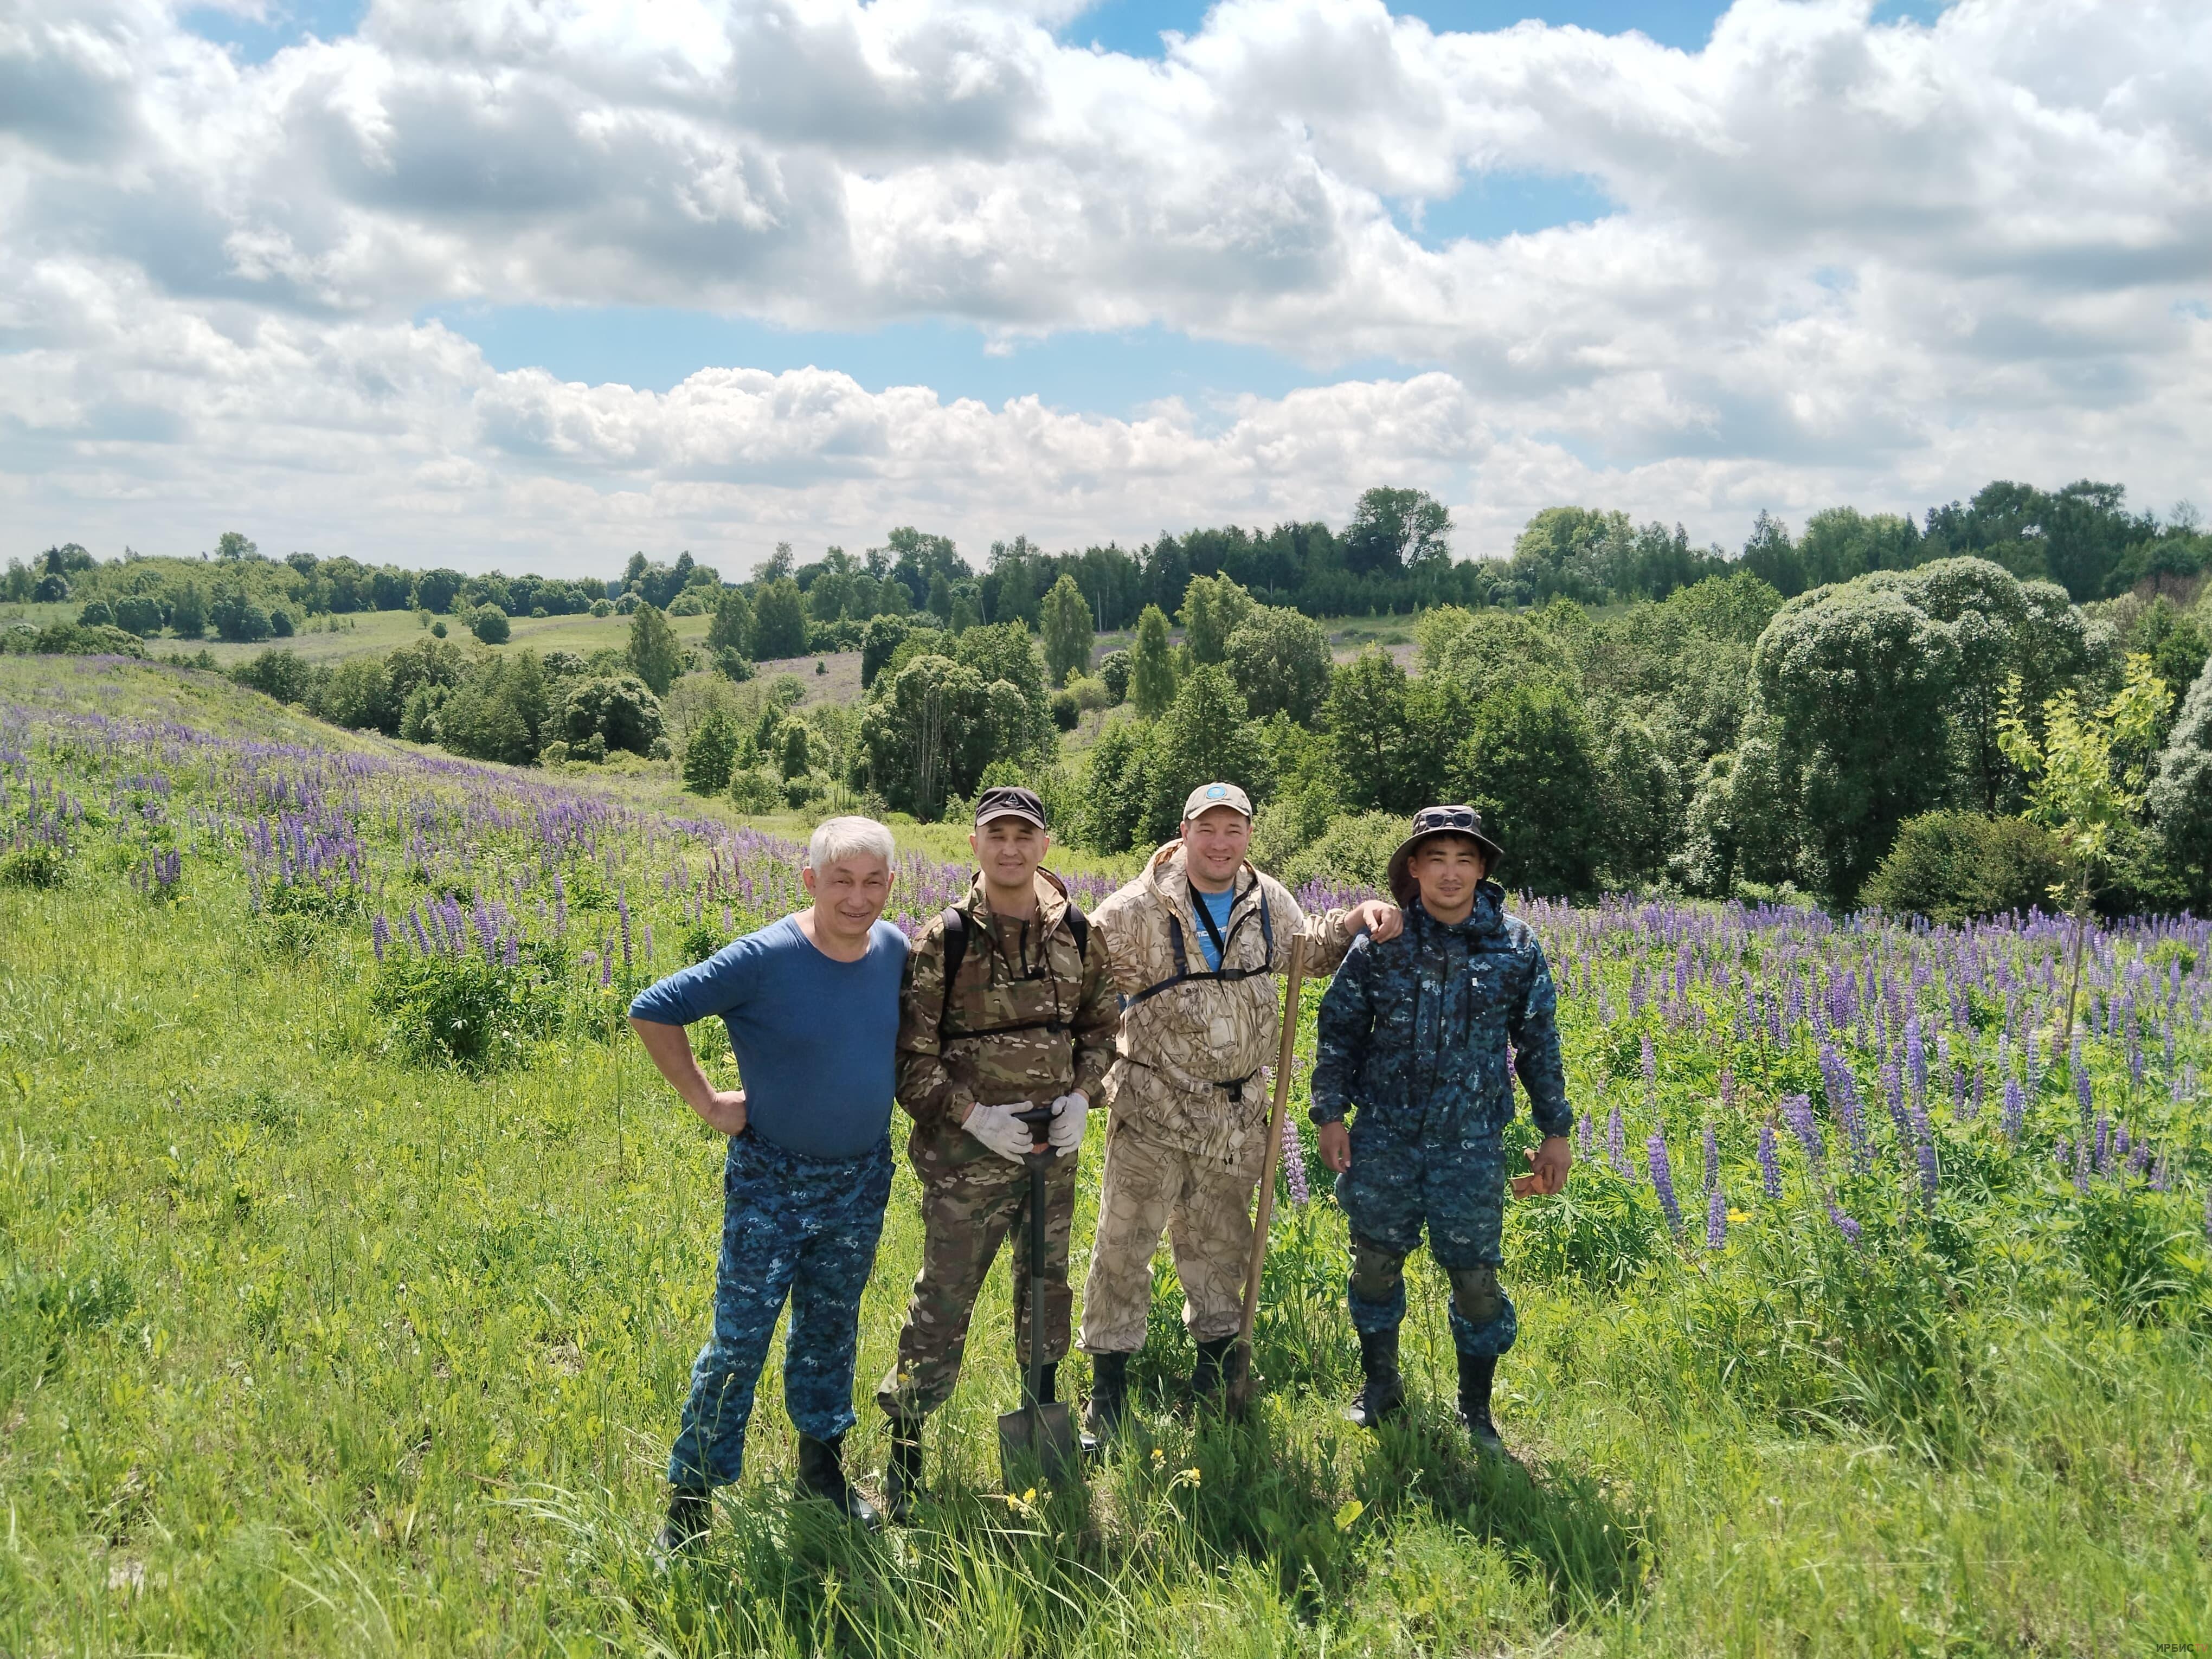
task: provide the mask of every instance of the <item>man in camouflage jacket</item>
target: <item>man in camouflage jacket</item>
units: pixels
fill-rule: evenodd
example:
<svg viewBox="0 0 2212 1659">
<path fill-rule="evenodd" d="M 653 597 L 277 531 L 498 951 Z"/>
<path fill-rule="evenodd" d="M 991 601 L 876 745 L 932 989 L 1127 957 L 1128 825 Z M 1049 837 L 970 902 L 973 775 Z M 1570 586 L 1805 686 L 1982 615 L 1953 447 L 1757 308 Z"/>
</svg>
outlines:
<svg viewBox="0 0 2212 1659">
<path fill-rule="evenodd" d="M 1556 1193 L 1571 1163 L 1570 1122 L 1553 981 L 1541 945 L 1525 923 L 1503 911 L 1504 890 L 1486 877 L 1500 853 L 1470 807 L 1425 808 L 1390 863 L 1391 884 L 1406 909 L 1406 928 L 1394 941 L 1356 943 L 1322 1000 L 1310 1111 L 1352 1230 L 1348 1302 L 1367 1379 L 1352 1420 L 1377 1425 L 1403 1409 L 1397 1334 L 1407 1309 L 1402 1264 L 1427 1227 L 1431 1253 L 1453 1285 L 1449 1320 L 1459 1359 L 1461 1414 L 1479 1447 L 1501 1449 L 1488 1409 L 1496 1364 L 1516 1337 L 1516 1310 L 1498 1285 L 1504 1176 L 1502 1133 L 1515 1114 L 1511 1070 L 1517 1070 L 1544 1139 L 1516 1193 Z M 1358 1112 L 1347 1133 L 1343 1118 L 1355 1103 Z"/>
<path fill-rule="evenodd" d="M 1022 1158 L 1032 1138 L 1012 1114 L 1034 1105 L 1055 1107 L 1050 1139 L 1061 1153 L 1048 1171 L 1043 1401 L 1054 1399 L 1056 1364 L 1067 1352 L 1072 1304 L 1067 1273 L 1078 1158 L 1090 1100 L 1101 1092 L 1121 1012 L 1104 951 L 1042 859 L 1050 844 L 1039 799 L 1025 789 L 1000 787 L 980 797 L 972 842 L 981 866 L 957 913 L 962 943 L 948 949 L 948 915 L 932 920 L 914 940 L 902 993 L 896 1061 L 897 1097 L 913 1121 L 908 1155 L 922 1187 L 923 1254 L 893 1367 L 876 1396 L 892 1424 L 891 1458 L 885 1485 L 894 1518 L 905 1520 L 921 1482 L 922 1419 L 947 1401 L 956 1383 L 975 1299 L 1008 1231 L 1026 1237 L 1029 1179 Z M 1012 1256 L 1017 1358 L 1026 1365 L 1030 1328 L 1029 1252 L 1018 1247 Z M 949 994 L 945 976 L 948 955 L 957 958 Z"/>
<path fill-rule="evenodd" d="M 1184 1322 L 1199 1349 L 1192 1385 L 1201 1398 L 1224 1387 L 1224 1367 L 1240 1328 L 1243 1285 L 1253 1236 L 1249 1208 L 1264 1161 L 1268 1102 L 1258 1074 L 1276 1059 L 1280 1014 L 1275 975 L 1286 973 L 1292 941 L 1304 938 L 1308 972 L 1329 973 L 1362 928 L 1392 935 L 1401 923 L 1396 908 L 1376 900 L 1310 921 L 1286 888 L 1245 862 L 1252 811 L 1244 791 L 1231 783 L 1212 783 L 1194 790 L 1185 804 L 1182 837 L 1158 850 L 1143 873 L 1105 901 L 1092 921 L 1127 1004 L 1106 1093 L 1112 1109 L 1080 1342 L 1095 1366 L 1085 1425 L 1101 1436 L 1118 1424 L 1125 1407 L 1127 1361 L 1147 1337 L 1153 1253 L 1165 1228 L 1185 1295 Z"/>
</svg>

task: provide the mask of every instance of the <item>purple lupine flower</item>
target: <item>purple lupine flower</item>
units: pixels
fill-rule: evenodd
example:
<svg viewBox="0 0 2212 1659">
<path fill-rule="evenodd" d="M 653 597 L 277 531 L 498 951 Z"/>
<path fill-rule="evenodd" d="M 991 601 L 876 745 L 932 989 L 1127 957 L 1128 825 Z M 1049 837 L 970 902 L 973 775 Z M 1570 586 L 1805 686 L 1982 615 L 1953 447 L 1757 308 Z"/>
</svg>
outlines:
<svg viewBox="0 0 2212 1659">
<path fill-rule="evenodd" d="M 2078 1039 L 2073 1048 L 2070 1059 L 2070 1069 L 2073 1078 L 2078 1108 L 2085 1121 L 2092 1111 L 2093 1087 L 2081 1044 Z"/>
<path fill-rule="evenodd" d="M 1938 1187 L 1938 1163 L 1931 1126 L 1924 1107 L 1917 1103 L 1911 1109 L 1911 1121 L 1913 1132 L 1913 1145 L 1920 1171 L 1923 1196 L 1931 1206 L 1936 1198 Z"/>
<path fill-rule="evenodd" d="M 603 952 L 600 957 L 600 982 L 603 989 L 611 987 L 611 979 L 612 957 L 611 953 Z"/>
<path fill-rule="evenodd" d="M 1706 1233 L 1706 1245 L 1709 1249 L 1718 1250 L 1725 1247 L 1727 1231 L 1727 1204 L 1722 1189 L 1716 1184 L 1708 1194 Z"/>
<path fill-rule="evenodd" d="M 1732 1068 L 1725 1066 L 1720 1071 L 1718 1082 L 1720 1103 L 1724 1109 L 1732 1109 L 1735 1103 L 1735 1079 Z"/>
<path fill-rule="evenodd" d="M 1608 1163 L 1623 1178 L 1634 1179 L 1626 1157 L 1625 1126 L 1617 1101 L 1610 1109 L 1607 1137 Z"/>
<path fill-rule="evenodd" d="M 653 934 L 650 922 L 644 925 L 643 933 L 644 954 L 647 962 L 649 965 L 654 958 Z"/>
<path fill-rule="evenodd" d="M 1819 1125 L 1812 1111 L 1808 1095 L 1800 1093 L 1782 1097 L 1778 1104 L 1783 1115 L 1803 1147 L 1809 1162 L 1817 1169 L 1825 1164 L 1825 1145 Z"/>
<path fill-rule="evenodd" d="M 1577 1127 L 1578 1153 L 1586 1162 L 1594 1156 L 1594 1129 L 1589 1113 L 1585 1110 L 1580 1116 Z"/>
<path fill-rule="evenodd" d="M 1984 1067 L 1978 1062 L 1975 1066 L 1972 1076 L 1971 1103 L 1967 1111 L 1967 1121 L 1971 1122 L 1978 1121 L 1984 1107 L 1985 1098 L 1986 1074 Z"/>
<path fill-rule="evenodd" d="M 1682 1217 L 1673 1184 L 1670 1160 L 1663 1133 L 1655 1132 L 1647 1140 L 1647 1161 L 1650 1175 L 1670 1231 L 1679 1237 L 1683 1230 Z"/>
<path fill-rule="evenodd" d="M 623 959 L 626 974 L 632 965 L 632 940 L 631 915 L 624 896 L 618 891 L 617 906 Z"/>
<path fill-rule="evenodd" d="M 1720 1160 L 1715 1127 L 1710 1121 L 1705 1126 L 1703 1139 L 1704 1168 L 1704 1186 L 1708 1192 L 1717 1190 L 1720 1177 Z"/>
<path fill-rule="evenodd" d="M 1282 1157 L 1288 1183 L 1289 1194 L 1294 1205 L 1303 1208 L 1310 1201 L 1310 1194 L 1303 1142 L 1294 1121 L 1286 1112 L 1283 1126 Z"/>
<path fill-rule="evenodd" d="M 1832 1221 L 1844 1235 L 1850 1244 L 1856 1248 L 1861 1246 L 1863 1229 L 1858 1223 L 1832 1201 L 1828 1207 L 1828 1213 Z"/>
<path fill-rule="evenodd" d="M 1656 1098 L 1656 1052 L 1650 1034 L 1647 1031 L 1643 1036 L 1641 1044 L 1641 1066 L 1646 1086 L 1647 1105 Z"/>
<path fill-rule="evenodd" d="M 2094 1145 L 2089 1164 L 2094 1174 L 2102 1175 L 2108 1173 L 2111 1139 L 2111 1125 L 2109 1117 L 2100 1114 L 2095 1122 Z"/>
<path fill-rule="evenodd" d="M 1763 1119 L 1759 1125 L 1758 1158 L 1762 1172 L 1765 1195 L 1771 1200 L 1778 1200 L 1783 1194 L 1776 1138 L 1771 1119 Z"/>
<path fill-rule="evenodd" d="M 2086 1196 L 2089 1188 L 2089 1144 L 2086 1139 L 2075 1146 L 2073 1166 L 2073 1183 L 2077 1193 Z"/>
<path fill-rule="evenodd" d="M 2022 1126 L 2027 1101 L 2026 1092 L 2018 1079 L 2008 1077 L 2005 1082 L 2001 1121 L 2002 1133 L 2008 1142 L 2017 1142 Z"/>
<path fill-rule="evenodd" d="M 2149 1184 L 2152 1190 L 2162 1193 L 2170 1190 L 2170 1182 L 2168 1154 L 2161 1149 L 2149 1174 Z"/>
<path fill-rule="evenodd" d="M 386 918 L 380 911 L 374 920 L 372 926 L 372 943 L 375 960 L 380 964 L 384 960 L 391 933 L 390 927 Z"/>
<path fill-rule="evenodd" d="M 519 964 L 519 934 L 510 932 L 505 939 L 501 960 L 503 966 L 509 969 L 516 968 Z"/>
<path fill-rule="evenodd" d="M 1917 1102 L 1924 1100 L 1927 1092 L 1928 1068 L 1926 1052 L 1918 1019 L 1917 1014 L 1908 1018 L 1905 1026 L 1905 1046 L 1907 1079 L 1910 1083 L 1913 1099 Z"/>
</svg>

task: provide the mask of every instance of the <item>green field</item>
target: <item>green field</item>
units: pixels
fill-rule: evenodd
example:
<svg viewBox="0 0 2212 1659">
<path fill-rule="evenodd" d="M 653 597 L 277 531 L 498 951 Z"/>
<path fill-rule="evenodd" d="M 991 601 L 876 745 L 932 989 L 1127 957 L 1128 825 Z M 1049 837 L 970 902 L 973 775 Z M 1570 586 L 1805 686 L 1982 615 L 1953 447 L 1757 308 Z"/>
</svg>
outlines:
<svg viewBox="0 0 2212 1659">
<path fill-rule="evenodd" d="M 618 1024 L 623 992 L 782 902 L 787 854 L 645 767 L 555 781 L 336 731 L 209 675 L 77 659 L 0 659 L 0 1653 L 1106 1654 L 2153 1654 L 2212 1643 L 2212 1268 L 2204 1237 L 2212 950 L 2204 925 L 2112 927 L 2092 951 L 2090 996 L 2107 1014 L 2074 1061 L 2049 1054 L 2056 936 L 1996 928 L 1922 934 L 1726 908 L 1540 906 L 1534 917 L 1561 975 L 1571 1091 L 1602 1139 L 1616 1109 L 1632 1150 L 1663 1133 L 1688 1219 L 1674 1237 L 1639 1151 L 1619 1175 L 1600 1146 L 1559 1200 L 1511 1206 L 1506 1273 L 1522 1336 L 1501 1370 L 1498 1419 L 1516 1461 L 1480 1464 L 1448 1420 L 1452 1359 L 1441 1276 L 1416 1255 L 1407 1342 L 1417 1420 L 1379 1441 L 1340 1422 L 1357 1362 L 1341 1301 L 1344 1223 L 1324 1190 L 1283 1196 L 1257 1357 L 1270 1389 L 1249 1428 L 1194 1423 L 1177 1393 L 1189 1356 L 1163 1257 L 1137 1433 L 1081 1491 L 1003 1492 L 993 1420 L 1015 1397 L 1004 1263 L 986 1293 L 961 1390 L 929 1437 L 935 1498 L 912 1528 L 864 1538 L 788 1498 L 793 1453 L 771 1358 L 747 1466 L 699 1565 L 658 1577 L 647 1559 L 668 1437 L 708 1314 L 722 1148 L 659 1082 Z M 463 976 L 495 1006 L 493 1064 L 444 1064 L 398 987 L 410 907 L 472 890 L 511 907 L 526 955 Z M 884 1452 L 872 1387 L 887 1364 L 920 1244 L 914 1182 L 902 1169 L 864 1315 L 854 1462 L 872 1481 Z M 1926 1194 L 1906 1132 L 1883 1117 L 1880 1076 L 1905 1009 L 1988 1103 L 1929 1085 Z M 1835 985 L 1845 966 L 1885 986 L 1834 1027 L 1874 1127 L 1862 1167 L 1790 982 Z M 2065 1161 L 2080 1082 L 2156 1161 Z M 957 833 L 915 831 L 900 904 L 910 918 L 944 901 Z M 1780 1130 L 1779 1197 L 1765 1190 L 1759 1135 L 1798 1093 L 1818 1112 L 1826 1164 Z M 517 623 L 516 643 L 568 646 L 620 642 L 622 621 Z M 1696 1149 L 1713 1127 L 1727 1241 L 1710 1249 Z M 601 966 L 623 896 L 638 927 L 632 961 Z M 1097 1177 L 1094 1135 L 1077 1221 L 1079 1276 Z M 2028 1084 L 2017 1122 L 2000 1115 L 2005 1082 Z M 559 874 L 565 933 L 539 916 Z"/>
</svg>

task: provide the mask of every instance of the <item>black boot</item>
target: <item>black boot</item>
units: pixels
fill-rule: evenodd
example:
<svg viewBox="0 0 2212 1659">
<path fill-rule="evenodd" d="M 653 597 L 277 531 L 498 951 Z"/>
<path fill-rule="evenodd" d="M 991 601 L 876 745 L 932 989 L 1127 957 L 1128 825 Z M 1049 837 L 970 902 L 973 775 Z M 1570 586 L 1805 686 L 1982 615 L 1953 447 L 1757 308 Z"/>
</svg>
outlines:
<svg viewBox="0 0 2212 1659">
<path fill-rule="evenodd" d="M 1190 1387 L 1194 1405 L 1203 1409 L 1227 1410 L 1237 1399 L 1236 1383 L 1242 1358 L 1238 1336 L 1231 1336 L 1198 1342 Z"/>
<path fill-rule="evenodd" d="M 911 1518 L 915 1498 L 923 1489 L 923 1421 L 922 1418 L 892 1418 L 890 1426 L 890 1443 L 883 1486 L 890 1520 L 896 1524 L 906 1525 Z"/>
<path fill-rule="evenodd" d="M 847 1480 L 842 1468 L 842 1435 L 833 1440 L 821 1441 L 802 1432 L 798 1440 L 799 1484 L 803 1492 L 828 1500 L 848 1519 L 871 1530 L 881 1527 L 883 1516 Z"/>
<path fill-rule="evenodd" d="M 679 1487 L 672 1488 L 666 1516 L 657 1537 L 653 1553 L 655 1565 L 665 1571 L 676 1559 L 694 1555 L 710 1532 L 712 1518 L 712 1497 L 707 1489 Z"/>
<path fill-rule="evenodd" d="M 1126 1352 L 1102 1352 L 1092 1355 L 1092 1389 L 1083 1412 L 1084 1451 L 1094 1456 L 1120 1428 L 1127 1415 L 1127 1366 L 1131 1356 Z"/>
<path fill-rule="evenodd" d="M 1504 1456 L 1507 1450 L 1491 1419 L 1490 1402 L 1498 1360 L 1495 1356 L 1474 1356 L 1462 1353 L 1459 1354 L 1459 1419 L 1468 1431 L 1476 1450 Z"/>
<path fill-rule="evenodd" d="M 1359 1334 L 1359 1345 L 1364 1381 L 1358 1401 L 1344 1413 L 1347 1419 L 1362 1427 L 1375 1428 L 1402 1413 L 1405 1408 L 1403 1381 L 1399 1364 L 1399 1333 L 1395 1328 L 1385 1331 Z"/>
</svg>

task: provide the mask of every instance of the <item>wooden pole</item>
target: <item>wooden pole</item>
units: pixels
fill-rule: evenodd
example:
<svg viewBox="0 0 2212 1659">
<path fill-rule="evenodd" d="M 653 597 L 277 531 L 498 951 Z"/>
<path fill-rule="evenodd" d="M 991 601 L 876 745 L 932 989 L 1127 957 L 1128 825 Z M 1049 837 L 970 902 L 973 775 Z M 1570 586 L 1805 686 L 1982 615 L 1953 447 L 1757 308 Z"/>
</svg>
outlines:
<svg viewBox="0 0 2212 1659">
<path fill-rule="evenodd" d="M 1283 1133 L 1296 1043 L 1304 964 L 1304 938 L 1293 939 L 1290 957 L 1285 1010 L 1276 1063 L 1263 1172 L 1260 1182 L 1253 1243 L 1245 1281 L 1237 1367 L 1231 1395 L 1240 1406 L 1249 1395 L 1252 1341 L 1273 1206 L 1276 1170 L 1282 1149 Z"/>
</svg>

